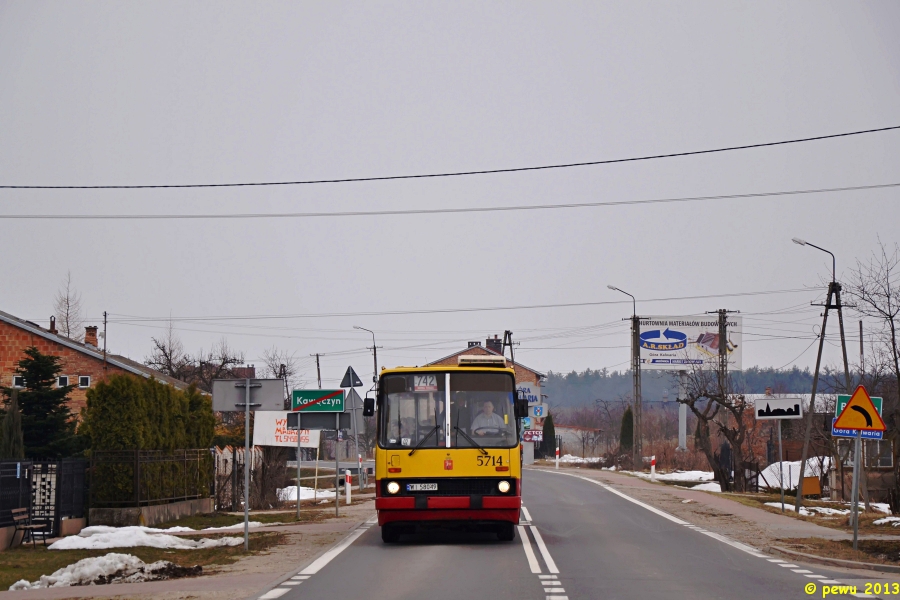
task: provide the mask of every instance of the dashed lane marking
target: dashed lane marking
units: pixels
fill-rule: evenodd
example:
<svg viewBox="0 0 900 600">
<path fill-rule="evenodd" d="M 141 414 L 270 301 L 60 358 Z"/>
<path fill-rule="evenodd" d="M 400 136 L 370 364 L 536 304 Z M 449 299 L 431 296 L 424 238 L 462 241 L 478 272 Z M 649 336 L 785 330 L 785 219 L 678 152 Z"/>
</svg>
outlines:
<svg viewBox="0 0 900 600">
<path fill-rule="evenodd" d="M 261 600 L 271 600 L 279 597 L 287 593 L 291 588 L 276 588 L 267 592 L 258 598 Z"/>
<path fill-rule="evenodd" d="M 525 518 L 528 522 L 531 522 L 532 520 L 531 516 L 529 512 L 525 506 L 521 506 L 521 510 Z"/>
<path fill-rule="evenodd" d="M 553 559 L 550 554 L 548 549 L 536 527 L 532 525 L 530 527 L 532 534 L 539 549 L 546 565 L 549 573 L 558 574 L 559 571 Z"/>
</svg>

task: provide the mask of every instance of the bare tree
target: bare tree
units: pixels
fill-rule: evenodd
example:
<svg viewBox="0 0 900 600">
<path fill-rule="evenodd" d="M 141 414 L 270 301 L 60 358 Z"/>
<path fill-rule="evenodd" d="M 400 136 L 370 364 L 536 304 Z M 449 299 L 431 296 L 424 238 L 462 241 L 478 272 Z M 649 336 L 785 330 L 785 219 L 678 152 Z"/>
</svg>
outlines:
<svg viewBox="0 0 900 600">
<path fill-rule="evenodd" d="M 285 349 L 280 349 L 273 345 L 272 347 L 264 350 L 262 354 L 263 366 L 262 374 L 264 377 L 281 378 L 285 379 L 287 390 L 302 388 L 305 382 L 300 371 L 299 362 L 295 352 L 291 352 Z"/>
<path fill-rule="evenodd" d="M 245 363 L 244 354 L 230 348 L 226 339 L 223 338 L 207 351 L 201 349 L 193 358 L 195 372 L 189 383 L 196 383 L 199 388 L 205 391 L 212 392 L 212 380 L 226 378 L 230 375 L 232 369 Z"/>
<path fill-rule="evenodd" d="M 181 380 L 186 381 L 193 375 L 194 367 L 190 356 L 185 353 L 182 342 L 175 332 L 171 320 L 165 334 L 159 338 L 151 337 L 153 348 L 150 355 L 144 359 L 144 364 L 166 375 Z"/>
<path fill-rule="evenodd" d="M 56 294 L 54 304 L 55 315 L 58 329 L 65 337 L 78 341 L 84 341 L 84 319 L 81 295 L 72 284 L 71 272 L 68 271 L 64 286 L 59 289 Z"/>
</svg>

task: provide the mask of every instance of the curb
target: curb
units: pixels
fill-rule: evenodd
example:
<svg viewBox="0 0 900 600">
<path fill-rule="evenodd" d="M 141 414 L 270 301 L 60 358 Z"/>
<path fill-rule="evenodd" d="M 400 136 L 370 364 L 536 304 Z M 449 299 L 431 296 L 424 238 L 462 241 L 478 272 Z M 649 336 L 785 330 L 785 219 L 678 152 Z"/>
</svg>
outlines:
<svg viewBox="0 0 900 600">
<path fill-rule="evenodd" d="M 842 559 L 823 557 L 804 553 L 775 546 L 769 546 L 764 550 L 770 553 L 780 554 L 789 558 L 802 559 L 808 562 L 830 566 L 834 566 L 855 569 L 859 569 L 896 574 L 900 574 L 900 566 L 860 562 Z"/>
</svg>

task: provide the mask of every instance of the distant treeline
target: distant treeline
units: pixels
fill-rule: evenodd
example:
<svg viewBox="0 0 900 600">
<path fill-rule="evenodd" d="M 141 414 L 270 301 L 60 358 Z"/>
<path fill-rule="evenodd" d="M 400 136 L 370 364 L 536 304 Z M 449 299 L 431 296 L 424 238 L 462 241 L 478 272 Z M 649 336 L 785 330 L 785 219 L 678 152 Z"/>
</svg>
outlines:
<svg viewBox="0 0 900 600">
<path fill-rule="evenodd" d="M 593 370 L 589 369 L 581 373 L 573 372 L 566 374 L 549 372 L 541 393 L 548 394 L 550 405 L 572 407 L 589 405 L 598 399 L 612 401 L 622 399 L 630 401 L 632 393 L 632 375 L 630 370 L 625 371 Z M 748 393 L 764 393 L 767 387 L 771 387 L 777 393 L 810 393 L 812 384 L 812 372 L 808 369 L 801 370 L 797 368 L 778 370 L 771 368 L 752 367 L 741 372 L 731 372 L 737 391 Z M 673 372 L 642 370 L 642 397 L 644 401 L 676 401 L 678 388 L 676 374 Z"/>
</svg>

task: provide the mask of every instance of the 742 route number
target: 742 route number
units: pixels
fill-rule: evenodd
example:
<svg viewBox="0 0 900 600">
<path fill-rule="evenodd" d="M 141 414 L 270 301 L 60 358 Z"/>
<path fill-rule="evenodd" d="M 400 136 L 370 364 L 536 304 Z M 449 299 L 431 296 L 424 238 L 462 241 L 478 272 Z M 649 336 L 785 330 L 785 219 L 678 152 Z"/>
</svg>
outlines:
<svg viewBox="0 0 900 600">
<path fill-rule="evenodd" d="M 480 455 L 476 457 L 477 462 L 477 466 L 503 466 L 503 460 L 502 456 L 488 456 Z"/>
</svg>

